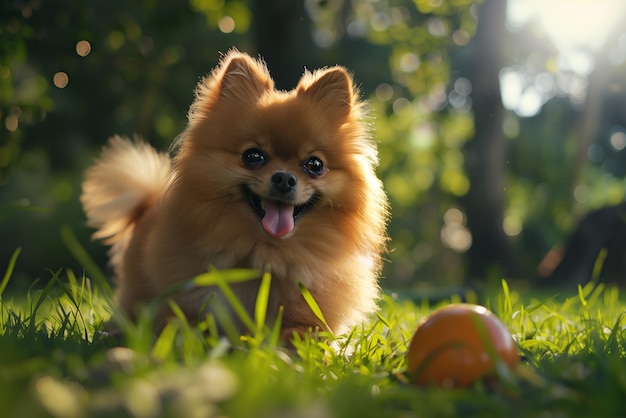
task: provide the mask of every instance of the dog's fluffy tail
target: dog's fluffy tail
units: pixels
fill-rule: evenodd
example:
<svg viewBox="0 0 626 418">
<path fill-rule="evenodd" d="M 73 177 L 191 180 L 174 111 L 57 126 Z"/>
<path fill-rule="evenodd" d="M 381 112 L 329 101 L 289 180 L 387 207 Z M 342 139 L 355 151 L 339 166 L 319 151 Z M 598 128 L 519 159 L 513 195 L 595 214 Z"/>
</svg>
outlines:
<svg viewBox="0 0 626 418">
<path fill-rule="evenodd" d="M 157 151 L 142 141 L 134 141 L 114 135 L 110 140 L 97 163 L 88 170 L 82 186 L 83 191 L 81 201 L 87 216 L 88 225 L 98 230 L 92 236 L 97 239 L 104 239 L 108 244 L 116 246 L 121 245 L 136 222 L 148 208 L 153 200 L 166 184 L 170 175 L 171 163 L 168 155 Z"/>
</svg>

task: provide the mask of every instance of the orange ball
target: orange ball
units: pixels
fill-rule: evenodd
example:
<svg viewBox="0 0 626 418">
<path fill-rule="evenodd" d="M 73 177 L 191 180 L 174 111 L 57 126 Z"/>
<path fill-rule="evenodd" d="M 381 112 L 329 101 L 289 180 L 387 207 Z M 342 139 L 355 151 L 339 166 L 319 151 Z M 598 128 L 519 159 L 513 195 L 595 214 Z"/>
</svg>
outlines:
<svg viewBox="0 0 626 418">
<path fill-rule="evenodd" d="M 421 385 L 433 384 L 445 387 L 467 387 L 482 378 L 495 376 L 496 371 L 496 359 L 500 360 L 510 367 L 514 367 L 519 360 L 517 346 L 506 326 L 493 314 L 482 306 L 471 304 L 452 304 L 433 312 L 418 326 L 409 345 L 407 375 L 411 382 Z"/>
</svg>

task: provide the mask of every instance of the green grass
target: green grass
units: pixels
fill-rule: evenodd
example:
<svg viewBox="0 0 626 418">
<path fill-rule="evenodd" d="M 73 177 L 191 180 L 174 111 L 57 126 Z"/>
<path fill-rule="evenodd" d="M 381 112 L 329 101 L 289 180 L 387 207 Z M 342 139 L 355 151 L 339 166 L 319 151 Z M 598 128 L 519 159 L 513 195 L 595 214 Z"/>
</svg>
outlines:
<svg viewBox="0 0 626 418">
<path fill-rule="evenodd" d="M 385 296 L 380 312 L 348 335 L 333 337 L 322 332 L 318 341 L 309 338 L 294 340 L 294 351 L 277 346 L 277 327 L 264 325 L 264 301 L 271 277 L 266 273 L 254 317 L 244 319 L 251 332 L 243 339 L 229 331 L 230 338 L 214 336 L 215 322 L 210 319 L 197 326 L 189 326 L 181 316 L 156 336 L 151 332 L 151 313 L 148 308 L 137 324 L 124 324 L 121 340 L 115 340 L 100 333 L 113 311 L 110 289 L 104 284 L 96 284 L 69 271 L 50 272 L 49 284 L 18 299 L 0 295 L 0 415 L 6 417 L 428 417 L 482 416 L 487 417 L 610 417 L 626 415 L 626 359 L 624 308 L 617 289 L 589 285 L 576 294 L 540 299 L 523 296 L 504 285 L 482 301 L 509 326 L 523 356 L 522 365 L 515 373 L 502 373 L 498 382 L 478 383 L 469 389 L 423 388 L 408 384 L 404 375 L 406 349 L 417 323 L 434 309 L 452 300 L 433 305 Z M 227 280 L 243 280 L 244 272 L 213 272 L 196 279 L 195 285 L 215 284 L 227 289 Z M 0 286 L 3 291 L 12 272 L 11 262 Z"/>
</svg>

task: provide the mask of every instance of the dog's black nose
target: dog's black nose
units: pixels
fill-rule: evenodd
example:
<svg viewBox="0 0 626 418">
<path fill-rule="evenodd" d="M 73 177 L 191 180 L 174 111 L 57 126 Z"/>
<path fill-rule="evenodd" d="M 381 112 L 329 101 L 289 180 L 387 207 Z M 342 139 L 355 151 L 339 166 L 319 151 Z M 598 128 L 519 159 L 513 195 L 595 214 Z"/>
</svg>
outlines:
<svg viewBox="0 0 626 418">
<path fill-rule="evenodd" d="M 296 188 L 297 182 L 297 178 L 293 175 L 289 173 L 285 172 L 277 172 L 272 175 L 271 180 L 272 185 L 278 192 L 282 193 L 286 193 L 290 192 Z"/>
</svg>

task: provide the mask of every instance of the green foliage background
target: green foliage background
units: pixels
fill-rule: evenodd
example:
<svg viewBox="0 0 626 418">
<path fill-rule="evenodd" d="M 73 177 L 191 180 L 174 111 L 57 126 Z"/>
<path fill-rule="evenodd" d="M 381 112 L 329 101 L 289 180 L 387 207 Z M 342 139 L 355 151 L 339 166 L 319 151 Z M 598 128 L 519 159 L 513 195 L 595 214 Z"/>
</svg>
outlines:
<svg viewBox="0 0 626 418">
<path fill-rule="evenodd" d="M 78 0 L 33 1 L 7 0 L 0 7 L 0 237 L 0 265 L 5 265 L 16 247 L 23 247 L 13 282 L 29 286 L 34 277 L 50 277 L 45 268 L 78 267 L 61 239 L 61 226 L 69 226 L 102 266 L 105 262 L 105 249 L 91 241 L 78 201 L 82 172 L 89 166 L 108 137 L 116 133 L 146 137 L 155 146 L 164 150 L 185 125 L 186 110 L 192 100 L 194 86 L 217 62 L 220 53 L 232 47 L 265 57 L 279 87 L 291 89 L 304 69 L 339 64 L 350 67 L 370 104 L 374 131 L 380 146 L 380 175 L 389 194 L 392 207 L 390 262 L 385 271 L 384 286 L 458 285 L 466 282 L 467 248 L 451 246 L 442 238 L 445 230 L 468 235 L 462 200 L 472 186 L 466 171 L 466 147 L 475 132 L 470 89 L 465 75 L 473 59 L 472 38 L 476 31 L 480 4 L 467 0 L 358 0 L 308 1 L 198 0 L 167 2 L 158 0 L 93 2 Z M 522 266 L 518 276 L 532 280 L 541 257 L 566 234 L 580 214 L 591 208 L 623 201 L 623 156 L 605 146 L 610 130 L 625 123 L 623 112 L 605 111 L 597 117 L 597 142 L 607 151 L 604 160 L 596 163 L 576 157 L 584 153 L 576 123 L 585 109 L 572 107 L 567 98 L 557 97 L 546 104 L 539 116 L 523 119 L 507 111 L 503 140 L 507 141 L 505 220 L 518 231 L 509 238 Z M 599 93 L 607 109 L 615 109 L 625 101 L 619 94 L 625 83 L 623 64 L 612 66 Z M 534 49 L 529 44 L 512 42 L 515 33 L 495 33 L 505 47 L 505 62 L 525 60 Z M 550 71 L 556 52 L 540 34 L 539 67 Z M 90 52 L 81 57 L 76 46 L 81 40 L 89 42 Z M 587 192 L 583 199 L 575 200 L 572 195 L 579 185 Z M 59 74 L 68 76 L 67 86 L 56 86 L 54 81 Z M 537 39 L 535 28 L 523 28 L 522 36 Z M 499 278 L 502 271 L 494 264 L 491 275 L 482 279 Z"/>
</svg>

